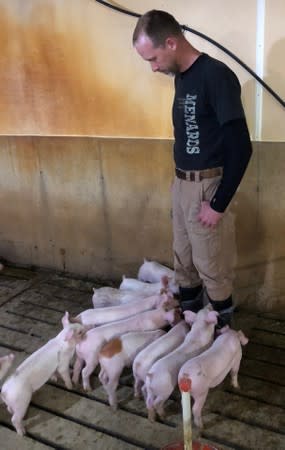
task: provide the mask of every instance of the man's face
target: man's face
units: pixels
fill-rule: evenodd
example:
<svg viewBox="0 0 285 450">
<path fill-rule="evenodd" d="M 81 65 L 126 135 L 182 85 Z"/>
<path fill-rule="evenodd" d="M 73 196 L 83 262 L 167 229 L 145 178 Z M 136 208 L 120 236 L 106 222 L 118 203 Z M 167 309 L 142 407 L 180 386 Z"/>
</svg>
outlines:
<svg viewBox="0 0 285 450">
<path fill-rule="evenodd" d="M 180 72 L 179 67 L 176 61 L 176 44 L 171 38 L 167 39 L 164 46 L 154 47 L 152 42 L 149 37 L 144 34 L 141 34 L 135 44 L 135 47 L 138 53 L 144 60 L 149 62 L 153 71 L 163 73 L 167 75 L 173 76 Z"/>
</svg>

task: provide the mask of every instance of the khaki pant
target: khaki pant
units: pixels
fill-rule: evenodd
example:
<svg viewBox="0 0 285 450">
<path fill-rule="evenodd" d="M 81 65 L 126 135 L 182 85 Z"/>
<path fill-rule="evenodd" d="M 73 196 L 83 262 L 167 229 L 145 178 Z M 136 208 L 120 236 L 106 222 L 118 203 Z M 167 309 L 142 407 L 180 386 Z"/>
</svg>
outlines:
<svg viewBox="0 0 285 450">
<path fill-rule="evenodd" d="M 220 181 L 220 176 L 197 182 L 192 182 L 175 178 L 172 189 L 173 221 L 173 235 L 174 265 L 176 282 L 182 287 L 195 287 L 203 282 L 208 294 L 212 300 L 224 300 L 232 294 L 232 288 L 236 256 L 234 222 L 232 213 L 227 209 L 217 226 L 212 229 L 201 224 L 198 219 L 202 200 L 210 201 Z"/>
</svg>

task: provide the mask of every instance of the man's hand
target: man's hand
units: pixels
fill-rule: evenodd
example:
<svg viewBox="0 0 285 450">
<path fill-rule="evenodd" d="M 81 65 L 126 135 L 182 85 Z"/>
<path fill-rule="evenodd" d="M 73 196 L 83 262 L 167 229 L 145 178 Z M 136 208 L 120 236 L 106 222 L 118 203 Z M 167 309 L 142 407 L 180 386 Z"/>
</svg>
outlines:
<svg viewBox="0 0 285 450">
<path fill-rule="evenodd" d="M 199 220 L 204 226 L 209 227 L 215 227 L 223 216 L 223 213 L 218 212 L 212 209 L 208 201 L 203 201 L 201 205 L 201 209 L 199 214 L 198 217 Z"/>
</svg>

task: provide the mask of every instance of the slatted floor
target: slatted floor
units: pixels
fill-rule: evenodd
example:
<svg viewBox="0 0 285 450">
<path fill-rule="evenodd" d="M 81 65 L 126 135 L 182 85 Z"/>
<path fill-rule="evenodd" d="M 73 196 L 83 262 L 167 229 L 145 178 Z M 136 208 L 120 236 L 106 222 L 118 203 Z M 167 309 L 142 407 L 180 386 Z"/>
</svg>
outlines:
<svg viewBox="0 0 285 450">
<path fill-rule="evenodd" d="M 61 382 L 55 383 L 49 382 L 34 395 L 26 417 L 27 436 L 21 438 L 15 433 L 10 421 L 10 416 L 4 405 L 0 404 L 0 448 L 4 450 L 82 449 L 87 450 L 112 450 L 159 449 L 171 442 L 175 442 L 182 439 L 180 396 L 177 389 L 167 404 L 167 417 L 164 421 L 153 424 L 147 420 L 143 401 L 133 399 L 131 371 L 124 371 L 118 392 L 121 403 L 118 412 L 112 412 L 108 405 L 106 395 L 95 374 L 93 378 L 94 391 L 87 395 L 80 387 L 68 391 Z M 235 326 L 244 329 L 251 341 L 245 348 L 239 378 L 241 390 L 236 392 L 231 388 L 228 379 L 218 388 L 212 390 L 208 396 L 203 413 L 205 427 L 200 435 L 193 427 L 194 436 L 221 449 L 250 450 L 278 450 L 285 449 L 285 386 L 284 382 L 285 368 L 284 356 L 285 352 L 285 313 L 275 314 L 254 314 L 240 310 L 236 315 Z M 9 267 L 0 273 L 0 357 L 13 350 L 16 354 L 15 366 L 61 330 L 60 320 L 66 309 L 73 315 L 91 306 L 92 287 L 96 284 L 89 281 L 77 280 L 54 273 L 37 272 Z"/>
</svg>

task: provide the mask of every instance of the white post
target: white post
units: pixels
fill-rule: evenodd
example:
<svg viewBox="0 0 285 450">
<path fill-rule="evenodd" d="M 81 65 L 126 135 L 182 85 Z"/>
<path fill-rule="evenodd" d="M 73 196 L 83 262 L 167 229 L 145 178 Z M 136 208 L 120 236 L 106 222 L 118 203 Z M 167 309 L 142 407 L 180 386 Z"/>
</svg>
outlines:
<svg viewBox="0 0 285 450">
<path fill-rule="evenodd" d="M 181 394 L 182 409 L 183 421 L 184 443 L 184 450 L 192 450 L 192 434 L 191 411 L 191 399 L 190 395 L 191 387 L 191 381 L 188 377 L 183 377 L 179 383 L 179 387 Z"/>
</svg>

